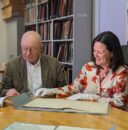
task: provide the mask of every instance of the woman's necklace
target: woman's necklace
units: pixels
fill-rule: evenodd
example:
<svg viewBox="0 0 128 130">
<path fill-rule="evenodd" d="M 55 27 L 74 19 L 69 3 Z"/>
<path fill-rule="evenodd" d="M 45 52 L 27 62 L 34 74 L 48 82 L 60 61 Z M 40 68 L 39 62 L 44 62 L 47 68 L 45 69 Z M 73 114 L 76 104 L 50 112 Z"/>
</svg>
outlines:
<svg viewBox="0 0 128 130">
<path fill-rule="evenodd" d="M 108 68 L 104 69 L 100 69 L 99 74 L 99 76 L 101 81 L 105 78 L 108 73 L 110 69 Z"/>
</svg>

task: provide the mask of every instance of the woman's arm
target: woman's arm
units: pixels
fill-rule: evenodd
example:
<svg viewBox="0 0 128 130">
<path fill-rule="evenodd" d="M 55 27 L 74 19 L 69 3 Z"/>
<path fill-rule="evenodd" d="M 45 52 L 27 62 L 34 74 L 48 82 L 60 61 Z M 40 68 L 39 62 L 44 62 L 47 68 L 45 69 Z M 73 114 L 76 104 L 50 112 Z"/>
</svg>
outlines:
<svg viewBox="0 0 128 130">
<path fill-rule="evenodd" d="M 53 95 L 57 97 L 66 97 L 73 94 L 78 93 L 83 91 L 83 88 L 84 90 L 87 84 L 86 68 L 86 66 L 84 65 L 81 70 L 79 74 L 75 80 L 74 80 L 72 84 L 63 86 L 64 87 L 54 88 L 50 89 L 42 88 L 36 91 L 35 96 L 48 96 L 46 95 L 50 96 Z"/>
</svg>

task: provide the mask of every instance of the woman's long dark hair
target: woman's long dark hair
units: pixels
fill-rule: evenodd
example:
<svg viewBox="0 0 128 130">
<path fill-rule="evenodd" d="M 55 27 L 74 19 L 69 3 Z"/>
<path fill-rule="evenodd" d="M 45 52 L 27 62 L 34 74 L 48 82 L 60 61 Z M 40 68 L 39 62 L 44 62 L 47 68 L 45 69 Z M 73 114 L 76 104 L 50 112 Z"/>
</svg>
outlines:
<svg viewBox="0 0 128 130">
<path fill-rule="evenodd" d="M 94 38 L 92 42 L 91 52 L 92 58 L 92 60 L 95 64 L 95 59 L 93 53 L 93 48 L 96 41 L 97 43 L 97 41 L 102 43 L 106 45 L 108 50 L 110 51 L 112 55 L 111 59 L 111 63 L 110 63 L 109 67 L 115 72 L 120 65 L 124 65 L 125 63 L 124 64 L 124 59 L 122 50 L 119 39 L 118 38 L 115 34 L 109 31 L 104 31 L 106 32 L 103 32 L 98 35 Z"/>
</svg>

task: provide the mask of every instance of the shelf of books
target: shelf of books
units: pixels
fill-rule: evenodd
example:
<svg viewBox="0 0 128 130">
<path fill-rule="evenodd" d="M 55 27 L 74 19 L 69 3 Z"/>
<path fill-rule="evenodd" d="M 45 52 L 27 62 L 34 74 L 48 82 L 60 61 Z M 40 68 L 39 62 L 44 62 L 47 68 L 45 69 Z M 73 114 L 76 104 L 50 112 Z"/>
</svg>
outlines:
<svg viewBox="0 0 128 130">
<path fill-rule="evenodd" d="M 49 55 L 58 59 L 59 61 L 63 66 L 66 77 L 68 83 L 71 83 L 72 79 L 72 60 L 73 54 L 72 56 L 73 46 L 73 23 L 72 25 L 73 17 L 73 0 L 26 0 L 25 3 L 25 30 L 33 30 L 37 31 L 41 35 L 42 41 L 42 52 L 47 55 Z"/>
<path fill-rule="evenodd" d="M 89 7 L 88 4 L 91 0 L 62 0 L 25 0 L 25 17 L 25 29 L 26 31 L 30 30 L 34 30 L 38 32 L 41 36 L 42 40 L 42 52 L 47 55 L 57 58 L 62 65 L 63 66 L 65 75 L 66 75 L 67 83 L 71 83 L 78 73 L 78 72 L 82 66 L 82 64 L 86 61 L 79 61 L 79 60 L 84 58 L 81 58 L 77 59 L 78 54 L 78 50 L 81 55 L 81 50 L 78 49 L 83 49 L 87 46 L 83 44 L 84 39 L 80 39 L 82 42 L 77 40 L 79 40 L 78 34 L 79 37 L 79 32 L 80 32 L 79 27 L 84 26 L 78 23 L 80 25 L 75 25 L 78 26 L 74 28 L 75 23 L 73 22 L 76 21 L 83 20 L 83 18 L 81 20 L 81 12 L 80 13 L 78 12 L 82 10 L 81 9 L 85 12 L 87 10 L 83 10 L 86 6 Z M 87 40 L 90 36 L 87 35 Z M 79 8 L 79 10 L 77 13 L 77 8 Z M 89 33 L 91 31 L 85 30 Z M 78 42 L 79 43 L 75 43 L 75 41 L 78 41 Z M 74 16 L 76 17 L 74 21 Z M 77 47 L 74 45 L 77 44 Z M 86 20 L 85 23 L 81 23 L 86 24 Z M 76 35 L 75 39 L 74 35 Z M 86 4 L 87 1 L 87 6 Z M 82 8 L 80 7 L 83 6 Z M 73 48 L 76 47 L 75 49 Z M 74 60 L 75 57 L 75 62 Z"/>
</svg>

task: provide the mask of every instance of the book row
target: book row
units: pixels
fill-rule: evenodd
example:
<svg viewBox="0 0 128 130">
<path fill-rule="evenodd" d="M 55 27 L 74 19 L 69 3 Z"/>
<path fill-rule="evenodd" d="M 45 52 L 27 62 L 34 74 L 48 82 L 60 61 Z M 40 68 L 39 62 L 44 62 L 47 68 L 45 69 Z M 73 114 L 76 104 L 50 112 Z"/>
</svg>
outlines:
<svg viewBox="0 0 128 130">
<path fill-rule="evenodd" d="M 73 33 L 72 35 L 73 31 L 72 19 L 67 19 L 69 20 L 61 21 L 57 21 L 53 23 L 53 27 L 51 22 L 47 22 L 39 24 L 38 27 L 38 31 L 40 34 L 42 38 L 42 40 L 51 40 L 53 36 L 53 40 L 62 39 L 72 39 Z M 53 29 L 53 33 L 52 31 Z"/>
<path fill-rule="evenodd" d="M 71 15 L 72 15 L 73 11 L 73 0 L 48 0 L 50 1 L 46 0 L 48 1 L 43 2 L 39 4 L 38 5 L 36 9 L 36 6 L 32 6 L 31 8 L 31 6 L 25 9 L 25 14 L 24 19 L 25 17 L 25 23 L 28 24 L 39 22 L 51 19 L 58 17 L 66 16 Z M 31 4 L 26 4 L 29 5 L 33 5 Z"/>
<path fill-rule="evenodd" d="M 42 52 L 47 55 L 52 56 L 52 53 L 53 55 L 53 57 L 57 58 L 60 62 L 63 62 L 72 63 L 73 57 L 73 46 L 72 42 L 65 42 L 59 43 L 55 43 L 51 44 L 53 43 L 47 42 L 43 43 L 42 44 Z M 52 52 L 52 47 L 53 49 L 53 53 Z M 52 46 L 53 44 L 53 47 Z"/>
</svg>

